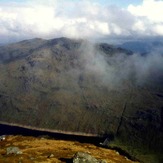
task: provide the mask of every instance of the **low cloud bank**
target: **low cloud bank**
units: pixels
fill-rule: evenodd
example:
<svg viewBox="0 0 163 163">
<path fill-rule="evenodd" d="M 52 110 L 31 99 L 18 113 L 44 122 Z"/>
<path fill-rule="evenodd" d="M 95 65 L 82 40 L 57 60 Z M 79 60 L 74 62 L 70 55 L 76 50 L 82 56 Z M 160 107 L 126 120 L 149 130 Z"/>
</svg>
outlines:
<svg viewBox="0 0 163 163">
<path fill-rule="evenodd" d="M 136 38 L 143 37 L 163 36 L 163 22 L 162 18 L 163 12 L 163 1 L 156 1 L 152 0 L 148 1 L 144 0 L 141 5 L 134 5 L 130 4 L 127 8 L 120 8 L 120 7 L 101 4 L 96 1 L 85 0 L 81 1 L 54 1 L 48 0 L 34 1 L 30 0 L 28 1 L 18 2 L 14 1 L 9 3 L 5 2 L 0 2 L 0 32 L 1 42 L 20 41 L 18 40 L 27 39 L 33 37 L 49 38 L 53 38 L 62 36 L 74 38 L 81 38 L 94 39 L 106 37 L 119 38 L 132 37 Z"/>
<path fill-rule="evenodd" d="M 85 72 L 88 73 L 93 74 L 100 83 L 113 88 L 118 87 L 123 87 L 124 82 L 130 82 L 135 85 L 154 84 L 162 84 L 159 82 L 163 81 L 163 56 L 158 49 L 148 54 L 143 55 L 136 53 L 131 55 L 127 55 L 123 53 L 119 53 L 109 56 L 97 50 L 93 44 L 87 44 L 82 44 L 81 48 L 84 49 L 83 52 L 81 56 L 82 62 L 85 68 Z"/>
</svg>

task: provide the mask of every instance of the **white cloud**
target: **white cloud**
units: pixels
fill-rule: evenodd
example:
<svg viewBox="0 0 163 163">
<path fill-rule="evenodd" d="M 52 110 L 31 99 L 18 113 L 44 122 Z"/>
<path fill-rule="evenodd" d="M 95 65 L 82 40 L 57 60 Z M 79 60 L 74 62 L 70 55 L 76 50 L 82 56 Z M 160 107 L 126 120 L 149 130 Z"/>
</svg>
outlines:
<svg viewBox="0 0 163 163">
<path fill-rule="evenodd" d="M 157 24 L 159 25 L 155 25 L 153 28 L 153 32 L 154 32 L 159 35 L 162 35 L 163 37 L 163 24 Z"/>
<path fill-rule="evenodd" d="M 138 20 L 133 26 L 133 30 L 138 31 L 142 31 L 143 33 L 146 29 L 144 22 L 140 20 Z"/>
<path fill-rule="evenodd" d="M 163 1 L 161 0 L 158 1 L 154 0 L 144 0 L 142 5 L 136 6 L 130 5 L 128 8 L 128 9 L 133 15 L 138 16 L 142 16 L 147 18 L 148 20 L 153 22 L 154 23 L 158 23 L 163 22 L 162 16 L 163 14 Z"/>
<path fill-rule="evenodd" d="M 163 21 L 162 17 L 163 13 L 163 1 L 144 0 L 142 4 L 137 6 L 129 5 L 127 9 L 122 9 L 115 6 L 107 6 L 101 5 L 96 2 L 87 0 L 77 1 L 73 2 L 64 0 L 60 1 L 54 0 L 37 0 L 35 1 L 29 0 L 22 3 L 12 3 L 8 4 L 6 3 L 0 4 L 0 37 L 14 39 L 21 39 L 35 37 L 51 38 L 56 37 L 64 36 L 68 37 L 87 38 L 94 38 L 106 36 L 114 37 L 137 36 L 144 36 L 163 35 L 163 29 L 162 31 Z"/>
<path fill-rule="evenodd" d="M 156 36 L 158 35 L 163 36 L 163 31 L 162 29 L 163 25 L 163 21 L 162 17 L 163 13 L 163 1 L 161 0 L 144 0 L 142 4 L 137 6 L 131 5 L 128 6 L 128 11 L 135 16 L 137 20 L 133 27 L 134 27 L 134 30 L 143 31 L 147 35 Z"/>
</svg>

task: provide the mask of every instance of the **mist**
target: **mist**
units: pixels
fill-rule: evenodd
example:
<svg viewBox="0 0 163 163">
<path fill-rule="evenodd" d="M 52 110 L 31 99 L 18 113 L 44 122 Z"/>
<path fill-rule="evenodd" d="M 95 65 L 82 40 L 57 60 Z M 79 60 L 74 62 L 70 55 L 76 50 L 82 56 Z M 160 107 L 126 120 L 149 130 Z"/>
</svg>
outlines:
<svg viewBox="0 0 163 163">
<path fill-rule="evenodd" d="M 106 86 L 112 89 L 123 88 L 123 87 L 126 82 L 138 86 L 142 86 L 146 84 L 160 84 L 160 83 L 163 78 L 163 56 L 160 52 L 160 50 L 156 49 L 148 54 L 144 54 L 144 55 L 138 53 L 134 53 L 130 55 L 128 55 L 124 53 L 116 53 L 112 55 L 106 54 L 99 49 L 97 48 L 96 44 L 91 43 L 87 41 L 80 46 L 81 52 L 80 59 L 84 68 L 85 73 L 93 75 L 97 83 L 98 81 L 100 85 L 102 85 Z"/>
</svg>

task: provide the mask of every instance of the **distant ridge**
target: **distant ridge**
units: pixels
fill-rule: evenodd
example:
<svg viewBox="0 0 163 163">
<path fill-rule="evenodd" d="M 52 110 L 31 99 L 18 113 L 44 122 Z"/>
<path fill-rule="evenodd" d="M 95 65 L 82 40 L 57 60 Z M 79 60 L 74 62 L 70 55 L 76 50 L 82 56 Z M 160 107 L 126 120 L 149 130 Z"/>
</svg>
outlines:
<svg viewBox="0 0 163 163">
<path fill-rule="evenodd" d="M 33 130 L 37 131 L 41 131 L 55 134 L 60 134 L 71 135 L 78 136 L 93 137 L 102 137 L 101 135 L 93 134 L 84 133 L 80 132 L 71 132 L 59 130 L 55 130 L 43 128 L 39 128 L 31 126 L 22 125 L 20 124 L 12 123 L 4 122 L 0 121 L 0 125 L 1 124 L 9 126 L 19 127 L 21 128 Z"/>
</svg>

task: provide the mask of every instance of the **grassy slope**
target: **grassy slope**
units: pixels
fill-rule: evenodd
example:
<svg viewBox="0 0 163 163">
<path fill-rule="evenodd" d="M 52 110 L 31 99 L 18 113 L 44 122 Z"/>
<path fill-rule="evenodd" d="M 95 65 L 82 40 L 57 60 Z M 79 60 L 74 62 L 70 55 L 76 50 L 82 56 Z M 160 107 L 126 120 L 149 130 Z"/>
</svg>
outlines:
<svg viewBox="0 0 163 163">
<path fill-rule="evenodd" d="M 91 144 L 86 143 L 82 143 L 75 141 L 71 141 L 59 140 L 43 138 L 19 136 L 8 136 L 6 141 L 1 142 L 0 147 L 1 145 L 0 152 L 0 162 L 6 163 L 15 162 L 19 162 L 21 161 L 25 163 L 31 162 L 48 163 L 52 163 L 69 162 L 76 152 L 86 152 L 90 154 L 95 157 L 95 158 L 104 160 L 110 163 L 134 163 L 134 161 L 129 160 L 123 156 L 118 154 L 116 151 L 102 148 Z M 6 148 L 10 146 L 15 146 L 20 148 L 20 149 L 23 153 L 20 155 L 6 155 Z M 49 158 L 47 157 L 53 154 L 53 157 Z"/>
<path fill-rule="evenodd" d="M 25 47 L 26 55 L 12 61 L 8 61 L 4 64 L 0 64 L 0 102 L 0 120 L 3 121 L 12 122 L 39 127 L 54 129 L 59 129 L 67 131 L 74 131 L 103 134 L 112 134 L 127 144 L 139 148 L 159 151 L 163 145 L 162 142 L 162 114 L 163 102 L 162 97 L 163 91 L 162 86 L 148 85 L 141 87 L 134 86 L 131 81 L 124 81 L 123 87 L 111 89 L 109 85 L 104 85 L 99 82 L 99 78 L 85 69 L 82 64 L 83 60 L 80 56 L 81 49 L 78 49 L 78 41 L 69 45 L 69 41 L 64 45 L 62 41 L 58 43 L 54 41 L 45 43 L 39 40 L 39 42 L 34 50 L 29 52 L 33 44 L 22 42 L 20 46 L 14 44 L 14 48 Z M 112 51 L 108 53 L 111 55 L 116 51 L 112 49 Z M 106 45 L 101 48 L 106 51 L 107 51 Z"/>
</svg>

